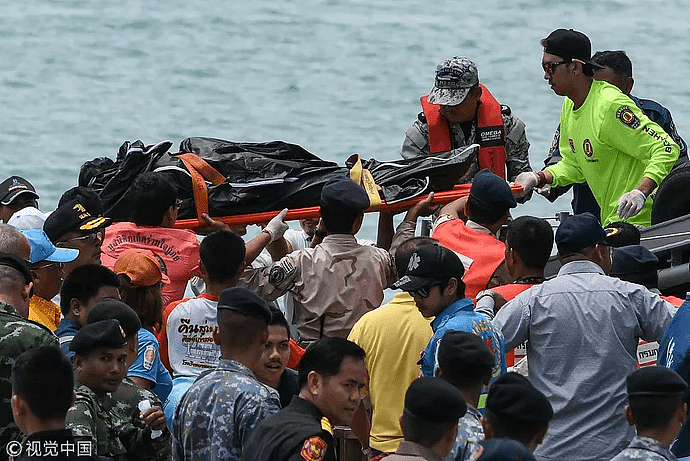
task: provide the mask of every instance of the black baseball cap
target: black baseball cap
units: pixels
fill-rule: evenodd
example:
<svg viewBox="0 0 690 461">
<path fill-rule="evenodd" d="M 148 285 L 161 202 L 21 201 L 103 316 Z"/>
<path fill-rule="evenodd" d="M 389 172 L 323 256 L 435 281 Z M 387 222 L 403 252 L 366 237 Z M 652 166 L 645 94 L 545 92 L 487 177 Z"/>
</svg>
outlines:
<svg viewBox="0 0 690 461">
<path fill-rule="evenodd" d="M 648 288 L 658 288 L 658 267 L 659 263 L 658 259 L 650 250 L 643 246 L 639 245 L 630 245 L 613 249 L 613 262 L 610 275 L 621 279 L 627 281 L 643 285 Z"/>
<path fill-rule="evenodd" d="M 516 207 L 517 203 L 507 182 L 488 169 L 483 169 L 476 174 L 473 178 L 469 196 L 485 207 L 507 210 Z"/>
<path fill-rule="evenodd" d="M 320 206 L 330 210 L 341 211 L 344 213 L 353 214 L 362 212 L 369 208 L 370 204 L 369 198 L 363 188 L 348 178 L 342 177 L 329 180 L 322 188 L 320 199 Z"/>
<path fill-rule="evenodd" d="M 558 56 L 564 59 L 571 60 L 575 59 L 591 65 L 596 68 L 600 69 L 605 67 L 596 63 L 591 60 L 591 44 L 589 39 L 584 33 L 570 29 L 564 29 L 560 28 L 553 31 L 545 38 L 541 40 L 541 44 L 544 48 L 543 52 Z"/>
<path fill-rule="evenodd" d="M 404 275 L 392 285 L 394 288 L 401 289 L 405 291 L 414 291 L 419 289 L 437 284 L 444 283 L 452 277 L 454 277 L 460 281 L 464 274 L 464 268 L 460 259 L 453 251 L 439 245 L 425 245 L 418 248 L 410 257 L 408 265 Z"/>
<path fill-rule="evenodd" d="M 20 195 L 25 194 L 30 194 L 33 198 L 38 199 L 39 197 L 35 190 L 34 186 L 27 180 L 19 176 L 10 176 L 0 184 L 0 205 L 8 205 Z"/>
<path fill-rule="evenodd" d="M 557 230 L 555 236 L 555 240 L 559 255 L 567 255 L 577 253 L 582 249 L 598 244 L 602 244 L 609 245 L 607 238 L 607 233 L 593 214 L 589 212 L 585 213 L 569 216 L 562 221 Z"/>
<path fill-rule="evenodd" d="M 48 216 L 44 224 L 43 229 L 53 243 L 56 243 L 62 237 L 72 231 L 78 231 L 87 234 L 110 224 L 111 218 L 91 214 L 78 198 L 68 202 L 60 206 Z"/>
</svg>

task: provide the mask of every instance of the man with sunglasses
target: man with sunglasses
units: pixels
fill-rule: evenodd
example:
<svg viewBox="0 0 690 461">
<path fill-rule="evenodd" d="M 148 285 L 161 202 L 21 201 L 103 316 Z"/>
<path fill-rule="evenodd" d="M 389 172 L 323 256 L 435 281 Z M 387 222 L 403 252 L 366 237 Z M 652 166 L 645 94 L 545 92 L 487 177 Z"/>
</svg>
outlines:
<svg viewBox="0 0 690 461">
<path fill-rule="evenodd" d="M 447 331 L 463 331 L 472 333 L 484 339 L 495 358 L 495 365 L 492 371 L 492 381 L 506 372 L 504 341 L 502 333 L 484 316 L 474 312 L 473 300 L 465 297 L 465 286 L 462 280 L 464 273 L 464 267 L 458 256 L 452 251 L 439 245 L 426 245 L 418 248 L 410 257 L 406 272 L 393 286 L 408 292 L 413 297 L 418 309 L 425 318 L 435 318 L 430 324 L 434 333 L 422 355 L 420 363 L 424 376 L 433 376 L 438 367 L 437 358 L 437 346 Z"/>
<path fill-rule="evenodd" d="M 556 277 L 526 290 L 504 305 L 493 320 L 502 331 L 509 350 L 529 339 L 526 346 L 530 382 L 547 397 L 553 407 L 554 415 L 544 442 L 535 452 L 537 460 L 609 460 L 628 445 L 635 431 L 625 424 L 624 409 L 626 394 L 625 377 L 637 368 L 637 349 L 639 338 L 653 342 L 660 338 L 675 312 L 674 307 L 642 286 L 610 277 L 612 248 L 606 232 L 590 212 L 569 217 L 560 224 L 555 237 L 561 267 Z"/>
<path fill-rule="evenodd" d="M 616 87 L 604 81 L 594 80 L 594 69 L 604 68 L 590 60 L 591 47 L 589 39 L 583 33 L 572 30 L 557 29 L 541 41 L 543 48 L 542 65 L 545 79 L 557 95 L 566 96 L 561 110 L 559 149 L 563 160 L 539 172 L 521 173 L 515 181 L 523 186 L 525 193 L 545 185 L 560 186 L 587 181 L 601 210 L 601 222 L 605 225 L 621 219 L 642 226 L 650 226 L 652 202 L 646 200 L 666 176 L 679 157 L 679 146 L 658 124 L 650 120 L 633 101 Z"/>
</svg>

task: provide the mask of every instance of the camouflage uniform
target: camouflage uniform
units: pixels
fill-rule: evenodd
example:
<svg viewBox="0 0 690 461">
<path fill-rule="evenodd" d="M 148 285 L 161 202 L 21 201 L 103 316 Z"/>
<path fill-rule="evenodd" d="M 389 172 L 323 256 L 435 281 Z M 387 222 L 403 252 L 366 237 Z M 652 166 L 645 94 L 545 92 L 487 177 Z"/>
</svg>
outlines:
<svg viewBox="0 0 690 461">
<path fill-rule="evenodd" d="M 107 394 L 102 401 L 86 386 L 80 386 L 77 390 L 77 399 L 74 406 L 68 411 L 67 424 L 75 436 L 87 437 L 91 440 L 94 454 L 112 457 L 116 459 L 168 461 L 172 459 L 169 433 L 166 428 L 161 436 L 152 439 L 150 430 L 145 428 L 139 417 L 138 403 L 143 400 L 149 400 L 152 406 L 162 407 L 160 400 L 154 393 L 133 383 L 129 378 L 125 378 L 114 394 Z"/>
<path fill-rule="evenodd" d="M 482 415 L 478 410 L 468 405 L 466 414 L 458 420 L 458 430 L 454 446 L 451 452 L 445 459 L 451 461 L 464 461 L 474 459 L 480 455 L 482 451 L 479 442 L 485 439 L 481 422 Z"/>
<path fill-rule="evenodd" d="M 279 398 L 277 392 L 260 383 L 248 368 L 236 361 L 221 359 L 217 368 L 202 374 L 189 389 L 177 407 L 173 424 L 173 455 L 175 460 L 239 460 L 242 450 L 252 432 L 262 420 L 280 410 Z"/>
<path fill-rule="evenodd" d="M 627 448 L 614 457 L 611 461 L 632 461 L 636 460 L 657 461 L 674 461 L 677 459 L 670 450 L 657 440 L 645 437 L 635 436 Z"/>
<path fill-rule="evenodd" d="M 2 391 L 0 398 L 0 459 L 4 458 L 6 453 L 6 446 L 11 440 L 21 440 L 20 432 L 13 419 L 10 403 L 11 395 L 11 386 L 10 381 L 11 371 L 16 359 L 24 352 L 30 349 L 41 346 L 50 346 L 59 347 L 57 339 L 49 329 L 38 323 L 21 317 L 14 307 L 5 303 L 0 303 L 0 387 Z"/>
</svg>

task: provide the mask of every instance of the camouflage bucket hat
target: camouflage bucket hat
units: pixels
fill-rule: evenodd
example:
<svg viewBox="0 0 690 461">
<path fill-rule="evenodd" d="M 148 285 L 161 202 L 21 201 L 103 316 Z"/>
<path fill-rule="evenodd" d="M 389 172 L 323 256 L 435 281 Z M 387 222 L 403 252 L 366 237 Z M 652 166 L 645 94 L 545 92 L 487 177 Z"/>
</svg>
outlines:
<svg viewBox="0 0 690 461">
<path fill-rule="evenodd" d="M 435 84 L 428 97 L 428 102 L 432 104 L 445 105 L 457 105 L 463 102 L 470 89 L 475 85 L 479 83 L 476 65 L 470 59 L 463 57 L 453 57 L 443 61 L 437 66 L 436 73 Z"/>
</svg>

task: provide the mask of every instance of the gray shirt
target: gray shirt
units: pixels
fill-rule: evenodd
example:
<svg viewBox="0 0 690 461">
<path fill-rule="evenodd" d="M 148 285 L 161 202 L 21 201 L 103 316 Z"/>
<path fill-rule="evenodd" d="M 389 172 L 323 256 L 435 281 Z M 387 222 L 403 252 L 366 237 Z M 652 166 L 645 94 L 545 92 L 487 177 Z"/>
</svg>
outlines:
<svg viewBox="0 0 690 461">
<path fill-rule="evenodd" d="M 675 310 L 671 305 L 642 286 L 606 276 L 598 265 L 590 261 L 573 261 L 562 266 L 557 277 L 527 290 L 504 305 L 494 320 L 495 325 L 502 329 L 508 351 L 528 339 L 527 352 L 530 382 L 551 401 L 554 413 L 545 441 L 534 454 L 539 460 L 609 460 L 628 445 L 634 434 L 634 429 L 625 422 L 624 413 L 626 395 L 625 378 L 637 367 L 636 352 L 639 338 L 653 342 L 661 337 Z"/>
</svg>

